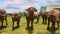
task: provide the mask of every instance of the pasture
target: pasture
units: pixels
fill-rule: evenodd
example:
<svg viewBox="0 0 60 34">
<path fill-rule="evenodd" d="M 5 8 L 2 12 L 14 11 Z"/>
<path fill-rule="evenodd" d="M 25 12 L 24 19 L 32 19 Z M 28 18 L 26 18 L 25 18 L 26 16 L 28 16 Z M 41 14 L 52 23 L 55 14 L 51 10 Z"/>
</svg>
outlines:
<svg viewBox="0 0 60 34">
<path fill-rule="evenodd" d="M 36 19 L 34 22 L 34 29 L 32 30 L 29 29 L 28 31 L 26 28 L 26 21 L 25 16 L 23 16 L 21 17 L 20 26 L 19 28 L 16 28 L 16 21 L 15 23 L 14 27 L 15 26 L 14 30 L 12 30 L 12 21 L 11 16 L 8 15 L 7 19 L 8 21 L 8 26 L 1 29 L 0 27 L 0 34 L 60 34 L 60 27 L 59 30 L 56 30 L 54 31 L 50 29 L 51 30 L 47 30 L 47 24 L 42 24 L 42 18 L 40 16 L 39 24 L 37 24 L 35 23 Z M 0 21 L 0 25 L 1 27 L 1 23 Z M 4 24 L 5 26 L 5 21 Z"/>
</svg>

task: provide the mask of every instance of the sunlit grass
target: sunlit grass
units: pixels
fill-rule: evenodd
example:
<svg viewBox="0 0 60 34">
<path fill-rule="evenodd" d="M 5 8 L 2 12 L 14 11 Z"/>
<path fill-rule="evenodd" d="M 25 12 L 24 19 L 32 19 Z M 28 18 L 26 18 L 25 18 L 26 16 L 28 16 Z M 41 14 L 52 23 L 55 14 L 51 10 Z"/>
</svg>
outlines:
<svg viewBox="0 0 60 34">
<path fill-rule="evenodd" d="M 49 31 L 47 29 L 47 24 L 42 24 L 42 18 L 40 16 L 39 24 L 36 24 L 34 23 L 34 30 L 26 30 L 26 21 L 25 16 L 21 17 L 20 26 L 20 27 L 12 31 L 12 20 L 10 16 L 9 15 L 7 19 L 8 21 L 8 26 L 5 28 L 0 30 L 0 34 L 60 34 L 60 30 L 52 31 L 53 30 Z M 15 25 L 16 27 L 16 23 L 15 21 Z M 35 22 L 37 20 L 33 21 Z M 5 23 L 4 24 L 5 26 Z"/>
</svg>

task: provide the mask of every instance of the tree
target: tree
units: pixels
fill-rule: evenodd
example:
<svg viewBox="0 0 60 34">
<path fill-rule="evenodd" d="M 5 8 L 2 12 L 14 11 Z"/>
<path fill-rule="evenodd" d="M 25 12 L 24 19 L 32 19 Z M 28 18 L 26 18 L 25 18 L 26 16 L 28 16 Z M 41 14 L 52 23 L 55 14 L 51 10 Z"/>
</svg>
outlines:
<svg viewBox="0 0 60 34">
<path fill-rule="evenodd" d="M 42 12 L 46 11 L 46 6 L 41 6 L 40 11 Z"/>
</svg>

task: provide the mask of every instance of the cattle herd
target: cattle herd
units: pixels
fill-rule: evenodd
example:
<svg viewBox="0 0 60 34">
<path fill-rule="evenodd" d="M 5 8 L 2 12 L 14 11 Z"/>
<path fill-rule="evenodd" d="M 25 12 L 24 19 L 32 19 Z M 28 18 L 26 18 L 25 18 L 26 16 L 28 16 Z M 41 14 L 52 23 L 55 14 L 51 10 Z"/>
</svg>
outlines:
<svg viewBox="0 0 60 34">
<path fill-rule="evenodd" d="M 36 24 L 39 24 L 39 20 L 40 16 L 41 16 L 43 20 L 42 19 L 43 23 L 43 24 L 47 24 L 47 29 L 49 29 L 50 27 L 50 23 L 52 23 L 51 27 L 53 27 L 55 30 L 55 23 L 57 23 L 57 26 L 59 30 L 60 17 L 60 12 L 57 10 L 53 9 L 46 12 L 45 10 L 45 12 L 41 12 L 41 13 L 37 11 L 37 9 L 33 7 L 30 7 L 24 11 L 27 11 L 25 13 L 27 25 L 27 29 L 28 28 L 30 27 L 29 24 L 31 23 L 31 29 L 33 29 L 33 23 L 34 19 L 37 19 Z M 12 18 L 12 24 L 13 22 L 12 27 L 13 29 L 14 27 L 14 22 L 17 21 L 17 27 L 19 27 L 19 24 L 21 17 L 20 13 L 19 13 L 14 12 L 10 14 Z M 3 28 L 3 22 L 5 19 L 6 23 L 6 28 L 8 24 L 7 21 L 7 14 L 5 10 L 4 9 L 0 9 L 0 20 L 2 23 L 1 27 Z"/>
</svg>

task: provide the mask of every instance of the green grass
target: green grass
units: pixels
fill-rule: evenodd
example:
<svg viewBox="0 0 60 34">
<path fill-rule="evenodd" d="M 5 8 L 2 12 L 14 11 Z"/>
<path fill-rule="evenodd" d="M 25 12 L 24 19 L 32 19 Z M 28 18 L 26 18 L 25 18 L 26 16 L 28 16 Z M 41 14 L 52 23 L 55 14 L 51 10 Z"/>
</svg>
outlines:
<svg viewBox="0 0 60 34">
<path fill-rule="evenodd" d="M 6 28 L 0 29 L 0 34 L 60 34 L 60 30 L 52 31 L 54 30 L 47 30 L 47 24 L 42 24 L 42 18 L 40 16 L 39 24 L 36 24 L 34 23 L 34 30 L 26 30 L 26 23 L 25 16 L 21 17 L 20 27 L 15 29 L 15 30 L 12 31 L 12 20 L 10 16 L 9 15 L 7 21 L 8 19 L 8 26 Z M 16 23 L 15 21 L 15 25 L 16 27 Z M 33 21 L 35 22 L 37 20 Z M 5 21 L 4 24 L 5 26 Z M 1 24 L 1 23 L 0 22 L 0 24 Z"/>
</svg>

